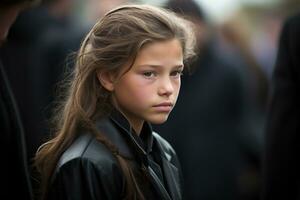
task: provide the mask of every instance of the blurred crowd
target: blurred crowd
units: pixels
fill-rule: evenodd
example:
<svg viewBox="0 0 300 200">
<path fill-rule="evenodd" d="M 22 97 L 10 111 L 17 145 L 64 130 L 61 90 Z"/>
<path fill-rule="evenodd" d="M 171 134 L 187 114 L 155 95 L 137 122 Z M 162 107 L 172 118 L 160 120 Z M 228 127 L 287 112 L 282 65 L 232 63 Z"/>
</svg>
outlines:
<svg viewBox="0 0 300 200">
<path fill-rule="evenodd" d="M 179 99 L 166 124 L 154 126 L 154 130 L 161 134 L 174 146 L 182 165 L 185 187 L 184 192 L 186 199 L 223 200 L 256 200 L 260 198 L 262 173 L 261 162 L 264 145 L 264 135 L 267 104 L 271 89 L 270 81 L 276 59 L 278 39 L 283 20 L 294 13 L 298 7 L 296 1 L 285 1 L 267 6 L 244 6 L 221 23 L 214 23 L 209 19 L 208 14 L 196 1 L 188 0 L 172 0 L 163 2 L 160 6 L 170 9 L 192 21 L 197 35 L 198 55 L 190 70 L 186 70 L 182 78 L 182 85 Z M 53 109 L 59 100 L 60 82 L 68 74 L 68 70 L 73 67 L 73 59 L 84 36 L 95 21 L 109 10 L 121 4 L 134 2 L 143 3 L 151 3 L 151 1 L 101 0 L 43 0 L 40 5 L 27 10 L 20 15 L 12 27 L 8 38 L 0 50 L 0 56 L 17 102 L 24 128 L 29 164 L 40 145 L 49 138 L 52 126 L 50 119 L 53 114 Z"/>
</svg>

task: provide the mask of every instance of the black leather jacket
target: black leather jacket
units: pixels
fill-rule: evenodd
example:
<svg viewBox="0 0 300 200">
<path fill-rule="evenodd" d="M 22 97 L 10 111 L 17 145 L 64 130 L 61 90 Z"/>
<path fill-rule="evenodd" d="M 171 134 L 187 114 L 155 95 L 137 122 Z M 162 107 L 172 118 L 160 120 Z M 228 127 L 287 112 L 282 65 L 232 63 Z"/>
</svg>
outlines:
<svg viewBox="0 0 300 200">
<path fill-rule="evenodd" d="M 116 146 L 121 154 L 132 159 L 132 164 L 134 172 L 137 176 L 137 181 L 142 191 L 145 195 L 146 199 L 177 200 L 182 199 L 182 184 L 181 173 L 179 163 L 175 152 L 169 143 L 152 130 L 149 124 L 145 123 L 139 138 L 132 131 L 128 122 L 119 112 L 115 112 L 110 117 L 101 120 L 97 122 L 97 126 L 102 133 Z M 97 140 L 93 134 L 85 133 L 78 137 L 75 141 L 64 153 L 61 158 L 54 174 L 51 188 L 49 194 L 48 199 L 62 200 L 98 200 L 103 199 L 114 200 L 123 198 L 125 186 L 125 179 L 118 163 L 112 152 L 107 149 L 107 147 Z M 141 175 L 146 173 L 146 177 Z M 144 137 L 144 141 L 140 138 Z"/>
</svg>

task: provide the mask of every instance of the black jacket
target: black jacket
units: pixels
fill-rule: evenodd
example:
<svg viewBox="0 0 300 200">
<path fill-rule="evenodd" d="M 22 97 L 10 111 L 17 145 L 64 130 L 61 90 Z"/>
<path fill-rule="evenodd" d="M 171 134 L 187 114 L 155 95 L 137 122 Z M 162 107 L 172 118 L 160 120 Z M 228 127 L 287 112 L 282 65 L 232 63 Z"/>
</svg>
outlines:
<svg viewBox="0 0 300 200">
<path fill-rule="evenodd" d="M 139 138 L 133 133 L 127 120 L 118 112 L 114 112 L 109 118 L 103 119 L 97 122 L 97 127 L 118 149 L 121 154 L 132 159 L 131 164 L 136 175 L 137 173 L 137 181 L 147 199 L 158 199 L 167 200 L 171 199 L 178 200 L 182 199 L 182 189 L 180 167 L 175 152 L 168 142 L 152 131 L 151 126 L 147 123 L 145 123 Z M 118 163 L 112 152 L 108 150 L 106 146 L 97 140 L 94 135 L 88 133 L 84 133 L 65 151 L 60 160 L 53 178 L 52 186 L 49 195 L 49 199 L 58 200 L 62 199 L 67 200 L 98 200 L 103 199 L 114 200 L 121 199 L 125 188 L 125 179 Z M 145 173 L 140 173 L 144 169 Z M 146 173 L 146 176 L 141 175 Z"/>
<path fill-rule="evenodd" d="M 263 200 L 289 199 L 293 200 L 300 199 L 300 176 L 299 172 L 300 166 L 299 162 L 300 142 L 300 93 L 300 36 L 300 12 L 296 16 L 291 17 L 285 21 L 281 34 L 277 59 L 273 75 L 273 89 L 269 106 L 266 128 L 266 142 L 263 166 L 264 172 L 263 181 Z"/>
<path fill-rule="evenodd" d="M 2 171 L 1 176 L 0 199 L 19 199 L 20 195 L 24 200 L 32 200 L 32 190 L 30 181 L 26 152 L 26 148 L 24 134 L 20 118 L 15 101 L 6 76 L 3 69 L 0 60 L 0 133 L 1 137 L 0 142 L 0 151 L 2 152 L 1 165 L 1 169 Z"/>
</svg>

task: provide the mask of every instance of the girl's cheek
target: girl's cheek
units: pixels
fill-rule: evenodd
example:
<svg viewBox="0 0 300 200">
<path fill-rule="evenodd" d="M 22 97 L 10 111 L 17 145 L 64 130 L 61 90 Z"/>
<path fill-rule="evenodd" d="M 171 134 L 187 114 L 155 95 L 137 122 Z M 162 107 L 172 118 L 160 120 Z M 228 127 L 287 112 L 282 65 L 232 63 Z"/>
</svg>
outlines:
<svg viewBox="0 0 300 200">
<path fill-rule="evenodd" d="M 146 87 L 140 87 L 137 92 L 137 94 L 136 94 L 139 99 L 146 99 L 146 100 L 151 96 L 153 95 L 154 91 L 153 89 L 150 89 Z"/>
</svg>

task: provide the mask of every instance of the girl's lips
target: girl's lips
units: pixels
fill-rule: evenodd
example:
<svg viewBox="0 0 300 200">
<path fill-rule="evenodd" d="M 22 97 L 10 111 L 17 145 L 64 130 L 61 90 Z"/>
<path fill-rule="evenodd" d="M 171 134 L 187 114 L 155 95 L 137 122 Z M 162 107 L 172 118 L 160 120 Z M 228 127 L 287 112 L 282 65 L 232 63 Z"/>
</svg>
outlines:
<svg viewBox="0 0 300 200">
<path fill-rule="evenodd" d="M 173 107 L 173 104 L 169 102 L 165 102 L 154 106 L 155 107 L 159 107 L 163 106 L 168 107 Z"/>
<path fill-rule="evenodd" d="M 173 104 L 168 102 L 165 102 L 154 106 L 155 110 L 161 112 L 170 112 L 172 110 Z"/>
</svg>

